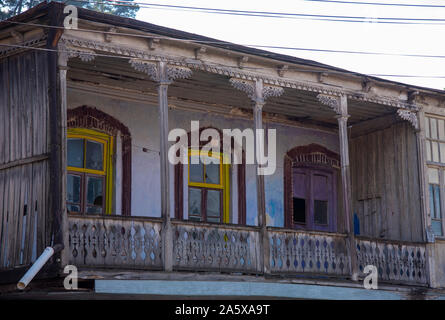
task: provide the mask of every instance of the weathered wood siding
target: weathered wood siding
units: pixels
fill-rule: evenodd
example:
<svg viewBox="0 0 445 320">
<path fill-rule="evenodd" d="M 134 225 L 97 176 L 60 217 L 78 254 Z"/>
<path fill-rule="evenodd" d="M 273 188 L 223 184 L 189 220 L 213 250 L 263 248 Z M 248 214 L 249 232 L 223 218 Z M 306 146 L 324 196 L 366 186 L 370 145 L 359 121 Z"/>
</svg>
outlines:
<svg viewBox="0 0 445 320">
<path fill-rule="evenodd" d="M 351 169 L 353 196 L 353 211 L 358 215 L 360 223 L 360 235 L 376 238 L 409 241 L 422 241 L 422 218 L 418 170 L 416 136 L 412 127 L 407 122 L 401 122 L 379 131 L 374 132 L 351 139 Z"/>
<path fill-rule="evenodd" d="M 48 159 L 49 145 L 48 131 L 47 74 L 47 58 L 44 52 L 32 51 L 9 57 L 0 60 L 0 269 L 6 269 L 17 266 L 30 264 L 42 251 L 49 242 L 48 235 L 49 222 L 47 218 L 49 203 L 48 199 L 49 165 Z"/>
</svg>

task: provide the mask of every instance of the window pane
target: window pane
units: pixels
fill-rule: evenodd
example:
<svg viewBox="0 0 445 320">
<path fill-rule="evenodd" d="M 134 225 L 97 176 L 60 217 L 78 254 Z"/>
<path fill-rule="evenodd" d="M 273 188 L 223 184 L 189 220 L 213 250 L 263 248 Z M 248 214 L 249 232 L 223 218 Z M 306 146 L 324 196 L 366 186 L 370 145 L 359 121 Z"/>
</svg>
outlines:
<svg viewBox="0 0 445 320">
<path fill-rule="evenodd" d="M 445 139 L 444 126 L 444 121 L 442 120 L 438 120 L 438 131 L 439 137 L 438 135 L 439 140 L 440 140 L 444 141 Z"/>
<path fill-rule="evenodd" d="M 295 170 L 294 170 L 292 179 L 293 187 L 293 197 L 300 198 L 306 198 L 307 189 L 306 174 L 299 172 L 295 172 Z"/>
<path fill-rule="evenodd" d="M 83 168 L 83 158 L 84 154 L 83 147 L 84 149 L 83 139 L 74 139 L 70 138 L 67 142 L 67 156 L 68 166 L 74 167 Z"/>
<path fill-rule="evenodd" d="M 436 139 L 438 138 L 437 133 L 437 120 L 433 118 L 431 118 L 431 137 L 432 139 Z"/>
<path fill-rule="evenodd" d="M 200 220 L 201 215 L 202 215 L 201 211 L 202 191 L 201 189 L 197 188 L 189 188 L 189 197 L 188 201 L 189 205 L 189 219 L 194 220 Z"/>
<path fill-rule="evenodd" d="M 220 165 L 218 164 L 213 164 L 213 163 L 205 166 L 206 178 L 206 183 L 215 184 L 219 184 L 220 182 Z"/>
<path fill-rule="evenodd" d="M 204 182 L 203 177 L 203 172 L 204 168 L 203 164 L 199 161 L 199 156 L 195 155 L 197 156 L 190 156 L 190 161 L 189 168 L 190 172 L 189 173 L 191 182 Z M 195 165 L 194 162 L 198 162 Z"/>
<path fill-rule="evenodd" d="M 87 214 L 101 214 L 102 212 L 102 207 L 94 206 L 87 206 L 86 211 Z"/>
<path fill-rule="evenodd" d="M 293 219 L 294 223 L 300 223 L 305 224 L 306 220 L 306 199 L 296 198 L 294 196 L 293 201 Z"/>
<path fill-rule="evenodd" d="M 96 170 L 103 170 L 103 144 L 98 142 L 87 140 L 86 153 L 86 168 Z"/>
<path fill-rule="evenodd" d="M 430 184 L 429 187 L 429 196 L 430 202 L 429 200 L 430 211 L 431 217 L 434 218 L 435 216 L 435 208 L 434 191 L 434 185 Z"/>
<path fill-rule="evenodd" d="M 212 190 L 208 189 L 207 192 L 207 220 L 211 222 L 220 222 L 221 210 L 221 191 L 217 190 Z"/>
<path fill-rule="evenodd" d="M 94 177 L 88 176 L 87 179 L 87 204 L 89 204 L 97 206 L 102 206 L 103 204 L 103 179 L 101 178 Z"/>
<path fill-rule="evenodd" d="M 442 221 L 440 220 L 433 220 L 432 222 L 432 226 L 433 232 L 435 235 L 442 236 Z"/>
<path fill-rule="evenodd" d="M 70 212 L 80 212 L 80 206 L 78 205 L 68 204 L 67 207 L 67 211 Z"/>
<path fill-rule="evenodd" d="M 327 213 L 328 202 L 326 201 L 318 200 L 314 200 L 314 223 L 317 224 L 321 224 L 326 225 L 328 224 Z"/>
<path fill-rule="evenodd" d="M 441 217 L 441 213 L 440 196 L 440 186 L 438 185 L 434 185 L 434 189 L 435 207 L 435 217 L 440 219 Z"/>
<path fill-rule="evenodd" d="M 426 117 L 425 118 L 425 130 L 426 138 L 430 138 L 430 118 Z"/>
<path fill-rule="evenodd" d="M 69 202 L 76 203 L 80 203 L 81 185 L 81 177 L 76 175 L 68 174 L 67 177 L 67 201 Z"/>
<path fill-rule="evenodd" d="M 428 176 L 429 174 L 428 180 L 429 178 L 428 182 L 432 184 L 436 184 L 439 185 L 439 173 L 438 169 L 432 168 L 428 168 Z"/>
<path fill-rule="evenodd" d="M 432 161 L 431 152 L 431 143 L 430 141 L 426 141 L 426 149 L 427 157 L 427 161 Z"/>
<path fill-rule="evenodd" d="M 439 162 L 439 153 L 438 142 L 431 142 L 432 144 L 432 161 L 435 162 Z"/>
</svg>

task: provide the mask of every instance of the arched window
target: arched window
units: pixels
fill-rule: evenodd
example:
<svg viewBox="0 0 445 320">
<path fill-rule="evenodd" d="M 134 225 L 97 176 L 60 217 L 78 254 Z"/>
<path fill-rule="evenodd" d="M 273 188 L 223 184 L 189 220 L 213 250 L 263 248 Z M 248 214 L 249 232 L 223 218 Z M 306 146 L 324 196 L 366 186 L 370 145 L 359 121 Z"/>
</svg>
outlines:
<svg viewBox="0 0 445 320">
<path fill-rule="evenodd" d="M 67 110 L 67 209 L 70 213 L 91 214 L 108 214 L 115 213 L 130 216 L 131 212 L 131 136 L 128 128 L 115 118 L 97 109 L 86 106 Z M 115 190 L 116 161 L 121 161 L 122 165 L 118 173 L 122 186 L 122 190 Z M 118 191 L 120 196 L 121 212 L 115 212 L 113 204 Z M 119 144 L 121 148 L 116 148 Z"/>
<path fill-rule="evenodd" d="M 285 224 L 288 228 L 336 232 L 337 200 L 337 177 L 339 166 L 339 155 L 323 147 L 316 144 L 312 144 L 306 146 L 296 147 L 287 152 L 284 162 L 284 191 L 285 213 Z"/>
<path fill-rule="evenodd" d="M 212 222 L 218 223 L 222 222 L 229 223 L 230 195 L 230 164 L 224 164 L 222 153 L 204 154 L 197 150 L 189 150 L 188 179 L 188 214 L 189 220 Z"/>
<path fill-rule="evenodd" d="M 189 164 L 184 164 L 180 163 L 175 166 L 175 218 L 218 223 L 229 223 L 245 224 L 246 218 L 245 162 L 245 155 L 242 151 L 242 164 L 224 164 L 223 157 L 232 156 L 221 153 L 209 154 L 205 151 L 205 155 L 212 158 L 211 164 L 203 163 L 198 161 L 203 156 L 200 150 L 210 141 L 200 141 L 199 150 L 189 149 Z M 211 128 L 218 131 L 220 138 L 220 146 L 223 147 L 223 134 L 219 129 Z M 188 145 L 191 146 L 191 137 L 189 131 L 188 136 Z M 204 130 L 209 128 L 201 127 L 199 134 Z M 234 140 L 232 137 L 232 150 L 234 145 Z M 187 217 L 183 214 L 186 209 Z M 195 161 L 191 162 L 194 157 Z"/>
<path fill-rule="evenodd" d="M 67 163 L 68 167 L 67 178 L 67 210 L 71 212 L 91 214 L 96 214 L 111 213 L 112 199 L 113 145 L 113 137 L 95 130 L 79 128 L 73 128 L 67 130 Z"/>
</svg>

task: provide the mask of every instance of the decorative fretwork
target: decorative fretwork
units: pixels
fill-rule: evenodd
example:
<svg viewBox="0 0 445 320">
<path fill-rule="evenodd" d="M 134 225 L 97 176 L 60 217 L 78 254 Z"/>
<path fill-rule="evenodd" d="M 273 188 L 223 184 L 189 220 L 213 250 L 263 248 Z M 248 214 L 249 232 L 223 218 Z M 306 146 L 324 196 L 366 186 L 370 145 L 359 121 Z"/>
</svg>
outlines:
<svg viewBox="0 0 445 320">
<path fill-rule="evenodd" d="M 304 164 L 311 164 L 322 165 L 331 167 L 338 168 L 340 167 L 340 163 L 338 159 L 334 158 L 332 158 L 323 153 L 319 152 L 313 152 L 315 153 L 297 155 L 292 161 L 292 166 L 296 166 L 296 167 L 300 166 Z"/>
<path fill-rule="evenodd" d="M 329 107 L 338 114 L 342 113 L 341 112 L 340 107 L 340 102 L 339 97 L 321 94 L 318 94 L 317 97 L 318 100 L 323 104 Z"/>
<path fill-rule="evenodd" d="M 173 232 L 174 264 L 175 269 L 195 270 L 234 271 L 257 272 L 259 268 L 259 264 L 257 260 L 257 248 L 259 241 L 259 235 L 258 231 L 253 229 L 249 230 L 238 228 L 231 228 L 227 226 L 200 226 L 196 224 L 188 225 L 183 225 L 175 224 Z"/>
<path fill-rule="evenodd" d="M 403 109 L 398 109 L 397 112 L 398 116 L 404 120 L 408 121 L 416 130 L 419 128 L 418 125 L 418 119 L 416 113 L 412 111 Z"/>
<path fill-rule="evenodd" d="M 246 93 L 250 99 L 255 101 L 259 98 L 265 100 L 270 97 L 278 97 L 282 95 L 284 91 L 282 87 L 271 85 L 262 85 L 262 91 L 258 93 L 255 87 L 256 86 L 255 81 L 240 79 L 236 78 L 232 78 L 228 81 L 230 81 L 231 85 L 238 90 Z"/>
<path fill-rule="evenodd" d="M 406 282 L 422 284 L 427 284 L 425 245 L 421 244 L 409 244 L 409 245 L 376 241 L 357 239 L 357 255 L 358 267 L 362 273 L 366 265 L 373 265 L 377 267 L 379 280 Z"/>
<path fill-rule="evenodd" d="M 152 268 L 157 269 L 162 268 L 161 245 L 161 222 L 131 220 L 125 219 L 112 219 L 93 217 L 75 217 L 69 216 L 69 263 L 78 266 L 108 266 Z"/>
<path fill-rule="evenodd" d="M 170 65 L 167 66 L 167 73 L 166 75 L 167 79 L 162 79 L 158 65 L 158 63 L 154 61 L 147 61 L 136 59 L 130 59 L 129 62 L 135 70 L 145 73 L 154 81 L 158 82 L 162 80 L 171 81 L 178 79 L 186 79 L 192 76 L 192 72 L 189 68 L 180 66 Z"/>
<path fill-rule="evenodd" d="M 350 259 L 348 254 L 346 238 L 340 235 L 331 235 L 286 231 L 275 231 L 269 231 L 270 245 L 270 260 L 271 271 L 275 273 L 311 273 L 335 275 L 341 275 L 346 276 L 350 274 Z"/>
</svg>

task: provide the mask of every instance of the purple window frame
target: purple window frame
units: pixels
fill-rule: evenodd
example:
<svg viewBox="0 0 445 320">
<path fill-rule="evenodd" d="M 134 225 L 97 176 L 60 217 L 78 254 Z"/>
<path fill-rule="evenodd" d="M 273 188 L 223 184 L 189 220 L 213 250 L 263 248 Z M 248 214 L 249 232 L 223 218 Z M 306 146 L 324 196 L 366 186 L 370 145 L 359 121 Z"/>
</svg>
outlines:
<svg viewBox="0 0 445 320">
<path fill-rule="evenodd" d="M 337 221 L 336 217 L 337 213 L 337 195 L 336 170 L 315 165 L 304 165 L 302 166 L 293 166 L 291 169 L 291 200 L 295 197 L 302 198 L 301 194 L 304 194 L 306 201 L 305 224 L 301 224 L 293 222 L 293 209 L 286 213 L 289 215 L 288 220 L 291 228 L 295 229 L 319 231 L 331 232 L 335 232 Z M 328 201 L 327 218 L 327 225 L 315 224 L 314 219 L 314 200 Z M 314 175 L 322 175 L 328 177 L 328 188 L 326 193 L 323 198 L 314 194 Z M 304 186 L 299 185 L 295 178 L 296 174 L 303 174 L 310 178 L 305 181 L 306 182 Z"/>
</svg>

